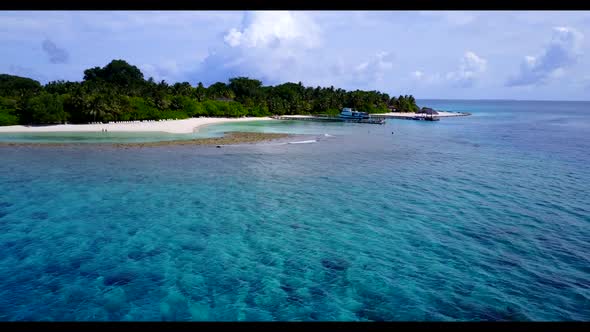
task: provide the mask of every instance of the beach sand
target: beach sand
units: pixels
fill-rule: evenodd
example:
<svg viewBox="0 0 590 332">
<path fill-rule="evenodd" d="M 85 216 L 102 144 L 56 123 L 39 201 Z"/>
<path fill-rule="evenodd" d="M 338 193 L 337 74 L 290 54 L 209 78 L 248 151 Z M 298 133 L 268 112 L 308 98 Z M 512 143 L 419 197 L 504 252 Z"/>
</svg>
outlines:
<svg viewBox="0 0 590 332">
<path fill-rule="evenodd" d="M 112 123 L 104 124 L 69 124 L 38 126 L 23 126 L 19 125 L 11 126 L 4 126 L 0 127 L 0 133 L 30 133 L 53 132 L 100 132 L 104 129 L 110 132 L 162 132 L 179 134 L 192 133 L 200 127 L 205 125 L 216 124 L 231 122 L 256 121 L 261 120 L 272 120 L 268 117 L 225 118 L 211 118 L 203 117 L 201 118 L 192 118 L 180 120 L 155 121 L 151 122 Z"/>
</svg>

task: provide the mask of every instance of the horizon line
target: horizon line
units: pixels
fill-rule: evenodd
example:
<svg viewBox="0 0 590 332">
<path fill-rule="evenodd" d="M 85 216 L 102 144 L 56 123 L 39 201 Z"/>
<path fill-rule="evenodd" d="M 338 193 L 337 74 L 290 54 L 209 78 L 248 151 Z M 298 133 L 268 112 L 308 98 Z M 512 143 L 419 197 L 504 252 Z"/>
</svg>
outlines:
<svg viewBox="0 0 590 332">
<path fill-rule="evenodd" d="M 590 102 L 590 100 L 583 100 L 551 99 L 514 99 L 492 98 L 479 98 L 481 99 L 476 98 L 472 99 L 460 98 L 421 98 L 415 97 L 416 101 L 432 101 L 436 100 L 441 101 L 511 101 L 526 102 L 524 101 L 536 102 L 540 101 L 545 102 Z"/>
</svg>

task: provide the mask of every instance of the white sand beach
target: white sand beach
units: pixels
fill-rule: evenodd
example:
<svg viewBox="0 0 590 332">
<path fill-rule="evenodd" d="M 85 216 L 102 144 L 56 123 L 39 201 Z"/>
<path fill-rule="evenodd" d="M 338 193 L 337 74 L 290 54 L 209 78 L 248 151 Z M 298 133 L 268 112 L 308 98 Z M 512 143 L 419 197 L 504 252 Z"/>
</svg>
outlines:
<svg viewBox="0 0 590 332">
<path fill-rule="evenodd" d="M 104 129 L 110 132 L 162 132 L 183 134 L 184 133 L 192 133 L 200 127 L 205 125 L 216 124 L 231 122 L 256 121 L 261 120 L 272 120 L 268 117 L 225 118 L 214 118 L 203 117 L 199 118 L 192 118 L 180 120 L 174 120 L 156 121 L 158 120 L 139 122 L 113 122 L 106 124 L 69 124 L 38 126 L 24 126 L 20 125 L 0 127 L 0 133 L 25 133 L 48 132 L 100 132 Z"/>
</svg>

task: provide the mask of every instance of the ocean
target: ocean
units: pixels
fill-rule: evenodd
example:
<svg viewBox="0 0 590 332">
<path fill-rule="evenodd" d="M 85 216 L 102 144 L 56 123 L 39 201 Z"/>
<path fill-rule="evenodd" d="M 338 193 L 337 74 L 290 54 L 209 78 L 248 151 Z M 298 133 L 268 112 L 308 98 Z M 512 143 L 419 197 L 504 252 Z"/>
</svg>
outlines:
<svg viewBox="0 0 590 332">
<path fill-rule="evenodd" d="M 217 148 L 201 146 L 167 146 L 143 148 L 120 148 L 104 146 L 0 147 L 0 320 L 9 321 L 382 321 L 590 321 L 590 117 L 590 102 L 420 100 L 418 104 L 442 110 L 468 112 L 473 116 L 443 119 L 437 122 L 390 120 L 384 125 L 276 121 L 213 125 L 197 135 L 215 136 L 230 130 L 299 133 L 318 141 L 307 144 L 268 143 Z M 58 135 L 52 137 L 0 135 L 0 141 L 143 141 L 178 138 L 108 133 L 114 137 Z"/>
</svg>

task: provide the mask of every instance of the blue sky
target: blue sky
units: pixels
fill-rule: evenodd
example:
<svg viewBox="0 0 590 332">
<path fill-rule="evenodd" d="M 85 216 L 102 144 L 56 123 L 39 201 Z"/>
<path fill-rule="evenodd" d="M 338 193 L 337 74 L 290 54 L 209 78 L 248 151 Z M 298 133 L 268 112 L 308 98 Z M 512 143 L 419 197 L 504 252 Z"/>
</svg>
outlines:
<svg viewBox="0 0 590 332">
<path fill-rule="evenodd" d="M 418 98 L 485 99 L 590 100 L 590 43 L 590 11 L 479 11 L 471 12 L 449 11 L 336 11 L 332 12 L 278 11 L 245 12 L 231 11 L 165 11 L 159 12 L 137 11 L 62 11 L 6 11 L 0 13 L 0 72 L 30 77 L 45 83 L 52 80 L 81 80 L 85 69 L 105 65 L 112 59 L 123 59 L 140 68 L 146 77 L 172 82 L 187 81 L 194 85 L 201 80 L 206 85 L 236 76 L 247 76 L 260 79 L 266 84 L 301 81 L 306 85 L 334 86 L 349 89 L 379 90 L 393 95 L 412 94 Z"/>
</svg>

